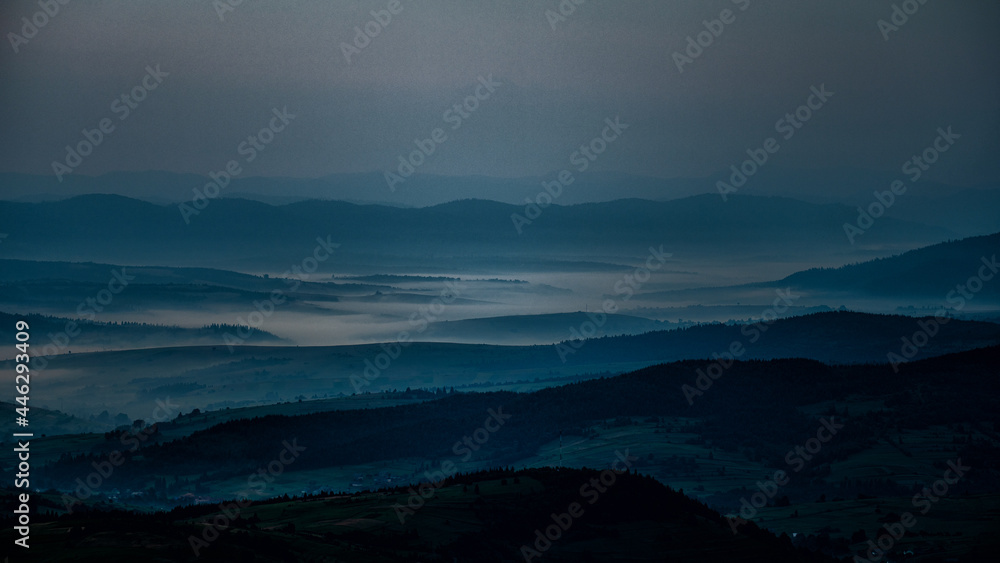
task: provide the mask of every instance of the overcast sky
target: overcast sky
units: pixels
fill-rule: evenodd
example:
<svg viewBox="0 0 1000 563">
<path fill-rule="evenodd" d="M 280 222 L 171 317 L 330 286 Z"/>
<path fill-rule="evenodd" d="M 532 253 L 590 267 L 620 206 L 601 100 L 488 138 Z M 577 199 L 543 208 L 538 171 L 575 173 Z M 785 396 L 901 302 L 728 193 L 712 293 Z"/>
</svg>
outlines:
<svg viewBox="0 0 1000 563">
<path fill-rule="evenodd" d="M 16 0 L 0 5 L 0 29 L 6 38 L 0 50 L 0 171 L 51 174 L 53 161 L 65 161 L 65 146 L 83 141 L 82 131 L 109 117 L 115 128 L 74 171 L 88 176 L 115 170 L 161 170 L 206 174 L 237 158 L 239 143 L 271 122 L 273 108 L 285 108 L 296 117 L 244 168 L 244 175 L 315 177 L 335 173 L 389 170 L 438 126 L 448 137 L 419 168 L 419 173 L 503 176 L 544 175 L 569 166 L 570 153 L 602 132 L 605 119 L 618 117 L 629 126 L 592 168 L 663 177 L 712 175 L 745 158 L 745 151 L 774 136 L 781 142 L 774 167 L 847 167 L 897 171 L 904 160 L 933 144 L 937 128 L 950 126 L 963 137 L 928 174 L 935 180 L 961 184 L 996 183 L 1000 169 L 998 3 L 988 0 L 930 0 L 895 31 L 880 31 L 878 20 L 891 21 L 893 0 L 758 0 L 586 1 L 552 27 L 545 10 L 559 11 L 560 1 L 401 0 L 401 10 L 374 38 L 347 61 L 342 50 L 388 1 L 245 1 L 220 17 L 211 0 L 163 1 L 76 0 L 44 19 L 37 1 Z M 812 85 L 835 93 L 788 141 L 775 132 L 775 122 L 807 101 Z M 736 18 L 680 72 L 674 56 L 726 8 Z M 123 121 L 111 102 L 142 83 L 147 65 L 169 73 Z M 501 84 L 454 131 L 444 112 L 476 91 L 479 77 Z M 45 23 L 29 40 L 23 33 L 24 17 Z"/>
</svg>

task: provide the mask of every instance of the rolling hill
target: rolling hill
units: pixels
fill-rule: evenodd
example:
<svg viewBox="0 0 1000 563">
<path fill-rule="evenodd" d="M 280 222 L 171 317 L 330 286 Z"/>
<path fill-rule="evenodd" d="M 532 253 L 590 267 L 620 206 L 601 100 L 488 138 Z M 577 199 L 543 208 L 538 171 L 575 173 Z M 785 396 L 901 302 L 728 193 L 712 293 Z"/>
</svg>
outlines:
<svg viewBox="0 0 1000 563">
<path fill-rule="evenodd" d="M 488 519 L 501 529 L 518 530 L 509 536 L 488 525 L 486 533 L 506 540 L 528 533 L 581 492 L 578 470 L 544 469 L 551 464 L 580 464 L 598 469 L 613 467 L 620 452 L 647 486 L 641 494 L 658 499 L 652 479 L 682 490 L 728 516 L 739 512 L 740 503 L 781 467 L 793 478 L 749 521 L 796 539 L 793 543 L 842 557 L 862 553 L 866 533 L 896 519 L 922 484 L 934 481 L 956 459 L 971 468 L 949 492 L 947 503 L 919 516 L 919 528 L 898 544 L 893 556 L 915 549 L 921 556 L 981 553 L 991 541 L 982 512 L 998 510 L 996 463 L 1000 439 L 993 399 L 998 389 L 994 366 L 1000 350 L 995 346 L 906 364 L 896 374 L 886 365 L 831 366 L 808 360 L 737 361 L 690 405 L 680 388 L 694 381 L 703 363 L 690 361 L 658 365 L 630 373 L 525 393 L 450 393 L 436 400 L 386 408 L 233 419 L 177 439 L 156 438 L 193 415 L 159 425 L 159 432 L 144 447 L 124 453 L 125 460 L 101 485 L 96 507 L 104 511 L 112 490 L 144 490 L 136 499 L 112 501 L 117 507 L 204 503 L 153 518 L 183 538 L 248 483 L 246 476 L 275 459 L 276 452 L 290 443 L 300 451 L 262 492 L 273 500 L 254 503 L 251 513 L 269 523 L 258 528 L 316 539 L 329 532 L 356 530 L 346 541 L 416 532 L 421 541 L 439 537 L 442 529 L 465 531 L 468 524 L 505 513 L 505 491 L 531 505 L 514 509 L 526 529 Z M 120 444 L 115 434 L 82 455 L 66 456 L 37 470 L 41 486 L 71 487 Z M 396 505 L 410 502 L 410 486 L 430 479 L 447 461 L 457 467 L 454 478 L 440 483 L 422 505 L 400 521 Z M 700 511 L 701 517 L 717 524 L 733 542 L 756 534 L 756 526 Z M 339 494 L 363 472 L 390 474 L 374 494 Z M 491 429 L 473 450 L 458 447 L 479 428 Z M 45 534 L 66 528 L 51 517 L 40 521 Z M 821 438 L 819 449 L 794 450 L 815 435 Z M 643 526 L 629 516 L 617 515 L 608 521 Z M 551 500 L 545 490 L 563 485 L 565 495 Z M 653 508 L 635 497 L 621 506 Z M 73 510 L 94 518 L 85 505 L 95 506 L 95 499 Z M 56 496 L 49 508 L 62 513 Z M 299 501 L 285 495 L 311 493 Z M 472 507 L 475 519 L 460 511 Z M 833 429 L 825 437 L 817 428 Z"/>
<path fill-rule="evenodd" d="M 816 289 L 855 292 L 878 296 L 939 297 L 943 302 L 950 291 L 959 285 L 964 286 L 970 278 L 980 278 L 978 282 L 969 287 L 978 299 L 996 301 L 1000 295 L 1000 280 L 992 281 L 1000 272 L 996 257 L 1000 249 L 1000 233 L 946 242 L 910 251 L 890 257 L 835 268 L 813 269 L 797 273 L 778 281 L 775 285 L 806 289 Z"/>
<path fill-rule="evenodd" d="M 538 344 L 564 341 L 569 334 L 569 328 L 578 327 L 591 320 L 584 312 L 568 313 L 525 315 L 513 315 L 453 321 L 440 321 L 429 326 L 423 337 L 439 341 L 458 342 L 471 342 L 478 337 L 484 339 L 482 343 Z M 594 336 L 636 334 L 676 328 L 677 324 L 663 321 L 656 321 L 632 315 L 614 314 L 606 316 L 603 325 L 595 330 Z"/>
<path fill-rule="evenodd" d="M 65 353 L 119 349 L 156 348 L 166 346 L 209 346 L 226 344 L 225 334 L 236 334 L 239 329 L 245 335 L 244 342 L 259 344 L 280 344 L 289 342 L 264 330 L 223 324 L 210 325 L 195 329 L 134 322 L 101 322 L 84 319 L 73 319 L 34 314 L 23 315 L 0 312 L 0 337 L 14 342 L 15 332 L 15 322 L 25 320 L 37 335 L 48 335 L 48 339 L 35 341 L 36 348 L 32 352 L 32 356 L 53 355 Z"/>
<path fill-rule="evenodd" d="M 135 418 L 147 418 L 159 399 L 170 396 L 186 410 L 257 405 L 292 400 L 299 396 L 333 396 L 386 389 L 455 387 L 533 389 L 553 384 L 559 378 L 585 378 L 608 372 L 624 372 L 661 362 L 696 359 L 706 369 L 716 355 L 724 358 L 737 345 L 742 346 L 741 360 L 796 357 L 834 363 L 886 362 L 890 353 L 900 354 L 903 341 L 923 329 L 913 317 L 840 312 L 829 312 L 777 320 L 771 324 L 700 325 L 677 330 L 563 342 L 557 345 L 509 346 L 416 342 L 403 346 L 395 342 L 364 345 L 302 347 L 283 346 L 179 347 L 48 356 L 45 374 L 33 387 L 40 403 L 76 414 L 92 414 L 112 407 Z M 996 344 L 1000 339 L 1000 325 L 986 322 L 954 320 L 944 325 L 911 359 L 919 359 Z M 2 369 L 12 369 L 10 361 L 0 363 Z"/>
<path fill-rule="evenodd" d="M 347 495 L 325 494 L 242 504 L 242 508 L 228 509 L 232 519 L 220 517 L 220 505 L 194 506 L 163 513 L 143 514 L 118 509 L 78 510 L 68 516 L 34 516 L 33 541 L 46 545 L 47 561 L 104 561 L 109 550 L 130 560 L 287 562 L 329 560 L 380 562 L 415 561 L 458 561 L 499 562 L 519 560 L 568 562 L 627 561 L 703 561 L 706 557 L 733 562 L 771 560 L 807 563 L 834 560 L 793 545 L 787 536 L 779 538 L 751 524 L 733 535 L 726 519 L 700 503 L 652 479 L 626 472 L 621 474 L 565 469 L 494 470 L 458 475 L 441 484 L 429 501 L 401 523 L 393 507 L 411 502 L 406 487 Z M 561 514 L 562 529 L 539 541 L 536 531 L 553 525 L 552 514 Z M 603 476 L 609 487 L 588 485 Z M 58 506 L 58 499 L 42 498 L 47 505 Z M 12 532 L 7 526 L 0 536 L 6 541 Z"/>
</svg>

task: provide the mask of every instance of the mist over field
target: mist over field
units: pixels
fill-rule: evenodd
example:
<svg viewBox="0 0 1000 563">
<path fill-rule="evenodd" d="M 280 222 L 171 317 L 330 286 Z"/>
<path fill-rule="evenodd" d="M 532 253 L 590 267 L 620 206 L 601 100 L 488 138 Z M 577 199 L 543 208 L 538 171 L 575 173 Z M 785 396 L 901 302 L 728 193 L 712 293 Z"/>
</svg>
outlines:
<svg viewBox="0 0 1000 563">
<path fill-rule="evenodd" d="M 456 562 L 562 561 L 994 561 L 1000 498 L 1000 379 L 1000 163 L 997 5 L 969 0 L 846 1 L 808 5 L 787 0 L 462 2 L 390 0 L 157 3 L 15 0 L 0 8 L 0 122 L 0 370 L 11 391 L 1 395 L 0 542 L 9 561 L 424 561 Z"/>
</svg>

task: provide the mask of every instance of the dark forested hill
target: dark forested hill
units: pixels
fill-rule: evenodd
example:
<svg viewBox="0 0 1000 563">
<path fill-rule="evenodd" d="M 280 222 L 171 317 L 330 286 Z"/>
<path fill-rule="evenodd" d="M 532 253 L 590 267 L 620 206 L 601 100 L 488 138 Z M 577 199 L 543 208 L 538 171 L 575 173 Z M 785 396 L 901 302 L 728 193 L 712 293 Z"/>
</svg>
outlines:
<svg viewBox="0 0 1000 563">
<path fill-rule="evenodd" d="M 347 495 L 322 495 L 249 503 L 240 507 L 233 502 L 176 509 L 168 513 L 139 514 L 116 510 L 102 512 L 84 509 L 59 517 L 35 516 L 32 540 L 46 547 L 48 561 L 105 561 L 107 550 L 114 548 L 115 556 L 134 561 L 297 561 L 330 560 L 384 562 L 411 561 L 473 561 L 477 562 L 530 561 L 581 562 L 618 561 L 767 561 L 808 562 L 835 561 L 795 546 L 787 535 L 780 538 L 751 524 L 734 534 L 726 517 L 647 476 L 582 469 L 543 468 L 519 471 L 493 470 L 457 475 L 441 483 L 430 499 L 416 505 L 406 487 Z M 10 536 L 9 526 L 0 537 Z"/>
<path fill-rule="evenodd" d="M 247 545 L 262 556 L 294 546 L 314 555 L 343 549 L 366 553 L 374 562 L 435 548 L 439 554 L 479 561 L 484 550 L 511 561 L 540 528 L 580 497 L 590 497 L 587 474 L 576 470 L 510 469 L 540 466 L 539 459 L 562 460 L 564 436 L 568 457 L 591 449 L 601 454 L 574 467 L 613 467 L 617 454 L 632 456 L 632 469 L 642 475 L 619 476 L 621 488 L 606 486 L 593 506 L 550 552 L 555 561 L 613 560 L 601 554 L 627 552 L 635 561 L 674 552 L 678 561 L 704 560 L 706 549 L 725 561 L 798 560 L 788 549 L 797 544 L 841 555 L 865 550 L 865 533 L 897 520 L 899 507 L 918 502 L 921 483 L 932 484 L 953 462 L 967 468 L 943 505 L 926 515 L 905 545 L 930 553 L 972 553 L 991 544 L 980 515 L 996 509 L 999 416 L 994 405 L 1000 387 L 995 368 L 1000 349 L 996 346 L 901 365 L 897 374 L 888 364 L 831 366 L 810 360 L 739 361 L 708 370 L 704 361 L 678 362 L 529 393 L 451 393 L 435 401 L 393 407 L 232 420 L 169 442 L 162 437 L 175 422 L 164 422 L 146 433 L 144 445 L 125 451 L 118 433 L 107 434 L 105 443 L 32 470 L 32 483 L 62 490 L 49 496 L 48 508 L 63 513 L 68 493 L 83 496 L 81 481 L 116 458 L 121 462 L 97 483 L 100 496 L 74 506 L 74 515 L 33 520 L 37 536 L 63 538 L 57 543 L 83 557 L 111 536 L 99 532 L 129 530 L 131 540 L 117 547 L 138 554 L 149 545 L 170 546 L 178 561 L 225 504 L 223 484 L 232 483 L 246 491 L 257 475 L 271 474 L 263 491 L 272 501 L 253 503 L 237 522 L 204 547 L 209 557 L 247 557 Z M 416 473 L 393 474 L 376 494 L 334 495 L 316 492 L 316 479 L 364 479 L 363 475 L 410 464 L 421 459 Z M 776 498 L 739 522 L 732 516 L 778 467 L 795 476 Z M 144 506 L 165 507 L 205 503 L 154 516 L 88 512 L 134 501 L 118 498 L 119 491 L 136 491 Z M 430 478 L 448 466 L 472 460 L 473 467 L 510 467 L 506 471 Z M 708 500 L 726 519 L 650 480 L 683 484 L 689 495 Z M 424 509 L 409 488 L 422 481 L 439 482 Z M 750 523 L 796 535 L 777 543 Z M 309 499 L 289 499 L 281 491 L 315 491 Z M 957 525 L 965 536 L 945 531 Z M 346 483 L 324 490 L 348 490 Z"/>
<path fill-rule="evenodd" d="M 504 414 L 503 432 L 497 432 L 475 457 L 506 465 L 533 454 L 543 444 L 557 438 L 561 432 L 585 434 L 585 427 L 597 421 L 624 416 L 696 416 L 707 420 L 699 434 L 724 449 L 751 448 L 756 456 L 780 463 L 783 448 L 807 435 L 816 423 L 798 408 L 825 401 L 844 401 L 861 396 L 894 404 L 899 410 L 885 413 L 883 422 L 854 429 L 858 442 L 874 435 L 886 423 L 912 428 L 968 421 L 998 421 L 993 398 L 1000 389 L 993 364 L 1000 355 L 996 346 L 902 365 L 897 374 L 888 365 L 830 366 L 811 360 L 738 361 L 723 369 L 714 380 L 702 375 L 707 368 L 705 361 L 688 361 L 659 365 L 616 377 L 591 380 L 525 394 L 501 392 L 457 394 L 435 401 L 391 408 L 328 412 L 294 416 L 275 416 L 226 422 L 176 441 L 141 449 L 112 476 L 120 486 L 141 484 L 154 473 L 184 475 L 211 472 L 215 478 L 244 473 L 273 457 L 274 445 L 296 437 L 310 452 L 297 462 L 297 469 L 316 469 L 402 458 L 440 459 L 456 455 L 452 446 L 459 436 L 481 426 L 491 411 Z M 86 456 L 64 460 L 39 472 L 49 483 L 67 485 L 92 461 Z"/>
<path fill-rule="evenodd" d="M 918 323 L 930 321 L 906 316 L 834 311 L 780 319 L 772 323 L 720 324 L 701 325 L 670 331 L 657 331 L 640 335 L 608 337 L 589 340 L 577 351 L 570 342 L 559 345 L 568 362 L 578 362 L 614 356 L 638 359 L 672 357 L 677 359 L 696 358 L 711 358 L 716 355 L 732 354 L 731 347 L 738 345 L 743 351 L 736 359 L 808 358 L 829 363 L 886 362 L 889 352 L 899 352 L 903 339 L 923 330 Z M 988 322 L 949 320 L 917 351 L 918 359 L 1000 343 L 1000 325 Z"/>
</svg>

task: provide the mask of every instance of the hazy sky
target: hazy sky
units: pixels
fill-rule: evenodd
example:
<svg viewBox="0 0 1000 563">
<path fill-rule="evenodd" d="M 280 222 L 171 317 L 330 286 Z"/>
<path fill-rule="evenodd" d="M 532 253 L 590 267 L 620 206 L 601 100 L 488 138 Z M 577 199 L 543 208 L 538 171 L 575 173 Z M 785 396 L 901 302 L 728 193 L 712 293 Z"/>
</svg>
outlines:
<svg viewBox="0 0 1000 563">
<path fill-rule="evenodd" d="M 545 11 L 559 12 L 560 1 L 401 0 L 387 26 L 368 24 L 379 33 L 347 62 L 342 48 L 391 1 L 245 1 L 220 17 L 212 0 L 158 1 L 75 0 L 45 18 L 37 1 L 17 0 L 0 5 L 0 29 L 6 38 L 0 52 L 0 171 L 51 174 L 53 160 L 65 161 L 65 146 L 82 141 L 82 132 L 109 118 L 115 128 L 74 171 L 88 176 L 114 170 L 163 170 L 205 174 L 236 158 L 245 164 L 244 175 L 315 176 L 394 169 L 399 157 L 440 126 L 448 137 L 417 171 L 422 173 L 505 176 L 542 175 L 569 166 L 570 154 L 602 132 L 605 119 L 618 117 L 629 126 L 592 167 L 653 176 L 709 176 L 742 160 L 768 137 L 778 137 L 781 150 L 772 156 L 773 166 L 899 169 L 904 160 L 933 144 L 937 128 L 950 126 L 962 137 L 929 173 L 934 180 L 967 184 L 997 181 L 1000 115 L 998 3 L 986 0 L 929 0 L 885 39 L 877 21 L 891 21 L 894 6 L 918 3 L 883 0 L 756 0 L 586 1 L 552 28 Z M 807 101 L 811 87 L 824 85 L 835 94 L 787 141 L 775 132 L 775 122 Z M 240 143 L 271 122 L 273 108 L 286 108 L 296 116 L 251 163 L 238 153 Z M 726 8 L 735 18 L 680 72 L 674 56 Z M 444 112 L 476 91 L 481 76 L 499 84 L 455 130 Z M 112 102 L 142 83 L 148 65 L 169 74 L 127 114 Z M 19 40 L 25 17 L 47 22 L 29 39 Z"/>
</svg>

